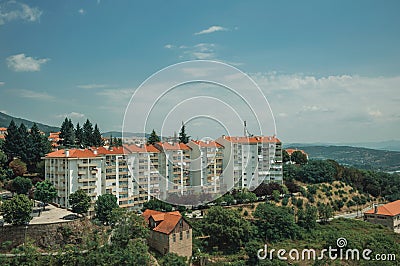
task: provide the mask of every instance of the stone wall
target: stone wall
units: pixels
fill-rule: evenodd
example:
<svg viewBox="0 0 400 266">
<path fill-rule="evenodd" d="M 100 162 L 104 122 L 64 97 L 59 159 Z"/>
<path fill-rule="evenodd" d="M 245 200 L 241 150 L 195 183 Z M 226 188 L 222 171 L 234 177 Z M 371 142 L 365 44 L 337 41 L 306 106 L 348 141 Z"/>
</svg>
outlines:
<svg viewBox="0 0 400 266">
<path fill-rule="evenodd" d="M 40 247 L 45 248 L 58 245 L 65 244 L 66 241 L 71 242 L 71 236 L 76 232 L 82 232 L 82 228 L 89 226 L 90 221 L 83 219 L 76 219 L 78 220 L 62 222 L 45 224 L 34 224 L 26 226 L 18 226 L 6 225 L 0 228 L 0 243 L 3 243 L 7 241 L 12 241 L 11 248 L 15 247 L 24 243 L 25 240 L 33 240 L 36 246 Z"/>
</svg>

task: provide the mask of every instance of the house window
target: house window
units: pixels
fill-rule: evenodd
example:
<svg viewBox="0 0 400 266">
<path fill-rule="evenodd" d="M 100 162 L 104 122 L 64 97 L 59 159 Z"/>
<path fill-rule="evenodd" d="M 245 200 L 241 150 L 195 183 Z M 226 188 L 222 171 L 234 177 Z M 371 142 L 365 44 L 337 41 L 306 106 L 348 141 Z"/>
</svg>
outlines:
<svg viewBox="0 0 400 266">
<path fill-rule="evenodd" d="M 183 232 L 181 230 L 180 235 L 180 240 L 183 240 Z"/>
<path fill-rule="evenodd" d="M 176 234 L 173 234 L 173 242 L 176 242 Z"/>
<path fill-rule="evenodd" d="M 190 230 L 186 231 L 187 237 L 188 240 L 190 236 L 190 231 L 188 231 Z"/>
</svg>

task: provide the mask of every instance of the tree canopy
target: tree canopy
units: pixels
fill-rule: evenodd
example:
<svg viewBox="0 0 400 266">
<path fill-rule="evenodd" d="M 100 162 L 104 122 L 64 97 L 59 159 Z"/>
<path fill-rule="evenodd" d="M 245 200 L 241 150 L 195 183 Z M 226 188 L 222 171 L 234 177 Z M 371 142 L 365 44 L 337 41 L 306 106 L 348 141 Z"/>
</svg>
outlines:
<svg viewBox="0 0 400 266">
<path fill-rule="evenodd" d="M 190 136 L 189 137 L 186 133 L 186 128 L 183 122 L 182 121 L 181 131 L 180 129 L 179 136 L 179 142 L 182 143 L 187 144 L 189 142 Z"/>
<path fill-rule="evenodd" d="M 148 136 L 147 144 L 151 145 L 155 143 L 160 142 L 160 138 L 157 134 L 154 129 L 153 129 L 149 137 Z"/>
<path fill-rule="evenodd" d="M 26 195 L 15 195 L 12 199 L 4 201 L 0 207 L 0 211 L 3 216 L 4 220 L 8 223 L 15 225 L 24 225 L 28 223 L 32 218 L 31 214 L 32 210 L 32 203 Z"/>
<path fill-rule="evenodd" d="M 90 196 L 85 192 L 81 189 L 78 189 L 78 190 L 70 195 L 69 200 L 69 204 L 71 205 L 72 211 L 79 214 L 83 214 L 87 212 L 90 206 Z"/>
<path fill-rule="evenodd" d="M 40 201 L 44 203 L 43 209 L 45 209 L 45 204 L 49 203 L 57 196 L 57 192 L 53 184 L 48 181 L 49 180 L 44 180 L 46 181 L 38 182 L 35 186 L 35 190 L 34 195 L 35 199 Z"/>
<path fill-rule="evenodd" d="M 112 221 L 112 214 L 114 209 L 119 208 L 119 205 L 118 205 L 116 196 L 112 194 L 103 194 L 98 197 L 95 205 L 96 219 L 97 219 L 107 225 Z"/>
</svg>

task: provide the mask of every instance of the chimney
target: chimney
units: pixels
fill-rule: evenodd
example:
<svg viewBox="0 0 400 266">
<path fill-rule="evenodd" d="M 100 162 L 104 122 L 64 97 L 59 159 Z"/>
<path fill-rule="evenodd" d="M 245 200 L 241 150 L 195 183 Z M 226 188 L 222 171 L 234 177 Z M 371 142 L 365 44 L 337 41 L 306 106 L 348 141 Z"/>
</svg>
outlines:
<svg viewBox="0 0 400 266">
<path fill-rule="evenodd" d="M 94 155 L 97 155 L 98 153 L 97 149 L 94 149 L 93 151 Z"/>
<path fill-rule="evenodd" d="M 65 157 L 69 157 L 70 154 L 69 149 L 65 149 Z"/>
<path fill-rule="evenodd" d="M 378 211 L 378 205 L 376 204 L 374 204 L 374 213 L 376 214 Z"/>
</svg>

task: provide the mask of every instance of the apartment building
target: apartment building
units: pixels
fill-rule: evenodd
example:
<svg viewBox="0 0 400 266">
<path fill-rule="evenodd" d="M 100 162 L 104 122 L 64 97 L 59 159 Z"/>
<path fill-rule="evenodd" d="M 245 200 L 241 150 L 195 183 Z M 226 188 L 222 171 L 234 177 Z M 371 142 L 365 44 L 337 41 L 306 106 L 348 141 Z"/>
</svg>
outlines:
<svg viewBox="0 0 400 266">
<path fill-rule="evenodd" d="M 238 189 L 247 188 L 251 190 L 257 187 L 262 182 L 274 182 L 283 183 L 282 152 L 282 146 L 281 141 L 274 136 L 260 136 L 242 137 L 222 136 L 215 141 L 223 146 L 224 146 L 223 153 L 223 177 L 221 181 L 223 184 L 229 188 L 233 187 Z"/>
<path fill-rule="evenodd" d="M 72 149 L 70 150 L 60 150 L 47 154 L 45 158 L 45 178 L 53 184 L 57 190 L 57 198 L 53 201 L 63 207 L 69 207 L 69 195 L 80 189 L 84 190 L 91 198 L 92 205 L 89 211 L 94 211 L 93 205 L 99 195 L 103 193 L 102 189 L 103 185 L 103 175 L 104 159 L 103 157 L 99 157 L 96 151 L 88 150 Z"/>
<path fill-rule="evenodd" d="M 187 195 L 192 193 L 191 183 L 190 176 L 190 165 L 191 161 L 190 156 L 191 148 L 185 144 L 181 143 L 164 142 L 154 143 L 155 148 L 156 148 L 160 151 L 160 155 L 158 164 L 159 168 L 158 169 L 161 176 L 160 185 L 160 199 L 166 199 L 170 195 Z"/>
<path fill-rule="evenodd" d="M 3 139 L 4 141 L 5 137 L 5 136 L 7 132 L 7 128 L 3 127 L 0 127 L 0 139 Z"/>
<path fill-rule="evenodd" d="M 364 213 L 364 220 L 376 224 L 380 224 L 385 226 L 397 233 L 400 233 L 400 200 L 396 200 L 398 201 L 391 202 L 387 204 L 380 206 L 375 205 L 374 208 Z"/>
<path fill-rule="evenodd" d="M 140 209 L 143 205 L 151 196 L 149 195 L 158 196 L 159 190 L 159 177 L 157 169 L 156 171 L 159 151 L 152 146 L 142 147 L 143 148 L 133 145 L 122 148 L 122 147 L 105 148 L 103 147 L 88 149 L 81 149 L 59 150 L 48 154 L 44 157 L 45 163 L 45 175 L 46 179 L 53 183 L 57 190 L 58 194 L 55 202 L 59 204 L 63 207 L 69 207 L 68 196 L 79 189 L 83 189 L 91 198 L 93 205 L 99 195 L 110 193 L 116 196 L 120 207 L 132 209 Z"/>
<path fill-rule="evenodd" d="M 198 191 L 205 193 L 221 193 L 220 177 L 222 177 L 223 165 L 223 146 L 215 141 L 210 141 L 192 140 L 187 144 L 191 149 L 191 172 L 192 186 L 197 186 L 199 187 Z"/>
</svg>

